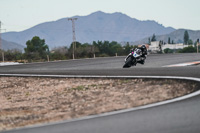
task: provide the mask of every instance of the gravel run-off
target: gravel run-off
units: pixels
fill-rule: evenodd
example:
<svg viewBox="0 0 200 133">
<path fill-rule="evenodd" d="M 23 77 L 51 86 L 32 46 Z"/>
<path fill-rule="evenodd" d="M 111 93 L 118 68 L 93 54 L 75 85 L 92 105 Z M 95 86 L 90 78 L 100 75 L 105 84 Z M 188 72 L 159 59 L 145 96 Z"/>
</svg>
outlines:
<svg viewBox="0 0 200 133">
<path fill-rule="evenodd" d="M 52 122 L 67 120 L 92 115 L 135 107 L 149 104 L 179 97 L 194 92 L 199 88 L 199 84 L 192 81 L 165 79 L 113 79 L 105 78 L 107 79 L 97 78 L 51 78 L 29 77 L 0 77 L 0 131 L 8 130 L 21 127 Z"/>
</svg>

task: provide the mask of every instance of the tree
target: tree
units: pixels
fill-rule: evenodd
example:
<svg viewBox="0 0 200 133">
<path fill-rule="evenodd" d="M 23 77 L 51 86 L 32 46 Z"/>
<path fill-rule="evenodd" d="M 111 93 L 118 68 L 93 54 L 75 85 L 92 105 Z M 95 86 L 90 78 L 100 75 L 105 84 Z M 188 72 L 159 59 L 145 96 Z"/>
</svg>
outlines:
<svg viewBox="0 0 200 133">
<path fill-rule="evenodd" d="M 196 48 L 192 47 L 194 46 L 189 46 L 187 47 L 186 47 L 179 51 L 179 53 L 195 53 L 196 52 Z"/>
<path fill-rule="evenodd" d="M 123 47 L 124 51 L 124 55 L 125 55 L 129 54 L 131 49 L 133 49 L 137 48 L 137 45 L 133 45 L 135 46 L 129 44 L 129 42 L 127 42 L 127 44 Z"/>
<path fill-rule="evenodd" d="M 148 40 L 148 44 L 151 45 L 151 40 L 149 36 Z"/>
<path fill-rule="evenodd" d="M 184 33 L 184 44 L 188 45 L 189 37 L 189 35 L 187 29 Z"/>
<path fill-rule="evenodd" d="M 114 55 L 117 53 L 118 55 L 122 55 L 123 51 L 123 49 L 121 45 L 115 41 L 112 41 L 110 44 L 111 49 L 111 53 L 109 54 Z"/>
<path fill-rule="evenodd" d="M 72 59 L 73 58 L 72 55 L 73 57 L 73 52 L 74 50 L 74 54 L 75 58 L 78 58 L 80 55 L 82 49 L 81 48 L 82 43 L 81 45 L 81 43 L 76 41 L 75 44 L 76 44 L 75 46 L 73 41 L 71 44 L 69 50 L 69 55 Z M 74 48 L 74 49 L 73 50 L 73 48 Z"/>
<path fill-rule="evenodd" d="M 193 45 L 193 42 L 190 38 L 188 41 L 188 45 Z"/>
<path fill-rule="evenodd" d="M 168 39 L 168 44 L 171 44 L 170 37 Z"/>
<path fill-rule="evenodd" d="M 45 40 L 43 39 L 41 39 L 37 36 L 36 36 L 31 39 L 33 40 L 28 40 L 26 43 L 27 47 L 25 48 L 24 49 L 25 53 L 25 57 L 29 60 L 30 63 L 31 59 L 33 60 L 37 60 L 46 59 L 46 55 L 49 53 L 49 49 L 47 45 L 45 44 Z"/>
<path fill-rule="evenodd" d="M 103 47 L 102 49 L 103 43 L 102 41 L 96 41 L 98 42 L 93 41 L 93 46 L 96 48 L 98 48 L 98 52 L 96 54 L 98 55 L 103 53 Z"/>
<path fill-rule="evenodd" d="M 66 56 L 68 52 L 68 48 L 66 47 L 56 47 L 58 48 L 54 48 L 51 52 L 50 57 L 51 60 L 66 60 L 67 58 L 67 56 Z"/>
<path fill-rule="evenodd" d="M 22 60 L 22 52 L 16 49 L 12 49 L 14 50 L 8 50 L 4 52 L 5 60 L 8 61 L 17 61 Z"/>
<path fill-rule="evenodd" d="M 154 33 L 151 39 L 151 42 L 156 41 L 156 37 Z"/>
<path fill-rule="evenodd" d="M 171 49 L 168 48 L 164 49 L 164 53 L 171 53 L 175 52 Z"/>
</svg>

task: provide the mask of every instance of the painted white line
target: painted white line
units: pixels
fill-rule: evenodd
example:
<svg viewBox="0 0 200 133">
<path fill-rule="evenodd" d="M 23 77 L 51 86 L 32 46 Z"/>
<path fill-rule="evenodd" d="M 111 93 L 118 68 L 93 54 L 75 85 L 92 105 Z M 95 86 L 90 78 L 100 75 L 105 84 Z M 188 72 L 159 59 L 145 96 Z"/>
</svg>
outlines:
<svg viewBox="0 0 200 133">
<path fill-rule="evenodd" d="M 6 62 L 2 63 L 1 61 L 0 66 L 1 66 L 14 65 L 18 65 L 23 63 L 13 62 Z"/>
<path fill-rule="evenodd" d="M 0 68 L 1 66 L 14 65 L 19 65 L 28 64 L 26 65 L 38 64 L 49 63 L 64 62 L 76 61 L 85 60 L 93 60 L 98 59 L 111 58 L 124 57 L 122 56 L 116 56 L 118 57 L 114 56 L 110 56 L 112 57 L 102 57 L 88 58 L 74 59 L 62 60 L 52 61 L 46 62 L 48 61 L 44 62 L 39 62 L 25 63 L 19 63 L 17 62 L 13 63 L 15 62 L 11 63 L 7 62 L 9 63 L 0 63 Z"/>
<path fill-rule="evenodd" d="M 196 61 L 194 62 L 190 62 L 177 64 L 170 65 L 164 66 L 162 67 L 178 67 L 189 66 L 196 65 L 200 64 L 200 61 Z"/>
<path fill-rule="evenodd" d="M 62 78 L 145 78 L 152 79 L 150 78 L 155 79 L 174 79 L 187 80 L 191 80 L 195 81 L 200 82 L 200 78 L 188 77 L 171 76 L 107 76 L 91 75 L 49 75 L 33 74 L 0 74 L 0 76 L 7 76 L 22 77 L 47 77 L 51 78 L 49 77 Z"/>
</svg>

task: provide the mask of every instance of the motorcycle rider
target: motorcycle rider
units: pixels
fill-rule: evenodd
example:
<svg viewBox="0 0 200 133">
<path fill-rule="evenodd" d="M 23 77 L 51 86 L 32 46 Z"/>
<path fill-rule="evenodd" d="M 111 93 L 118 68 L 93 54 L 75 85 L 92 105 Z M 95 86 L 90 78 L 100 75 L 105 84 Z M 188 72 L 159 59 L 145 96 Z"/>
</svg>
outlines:
<svg viewBox="0 0 200 133">
<path fill-rule="evenodd" d="M 136 51 L 140 52 L 141 57 L 139 61 L 138 62 L 138 63 L 143 64 L 145 63 L 145 60 L 147 56 L 147 49 L 145 45 L 142 45 L 142 46 L 135 49 L 135 50 L 138 50 Z M 131 53 L 132 51 L 133 53 L 134 49 L 131 49 Z"/>
<path fill-rule="evenodd" d="M 145 45 L 142 45 L 142 46 L 137 49 L 140 49 L 141 51 L 141 61 L 138 61 L 138 63 L 144 64 L 145 62 L 145 60 L 147 56 L 147 49 Z"/>
</svg>

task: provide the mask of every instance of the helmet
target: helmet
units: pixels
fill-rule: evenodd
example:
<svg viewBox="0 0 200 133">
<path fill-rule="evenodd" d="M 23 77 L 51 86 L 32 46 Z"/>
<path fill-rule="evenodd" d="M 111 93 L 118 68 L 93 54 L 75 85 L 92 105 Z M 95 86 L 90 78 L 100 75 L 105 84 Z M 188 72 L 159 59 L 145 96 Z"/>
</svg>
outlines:
<svg viewBox="0 0 200 133">
<path fill-rule="evenodd" d="M 146 49 L 146 47 L 147 46 L 143 45 L 141 47 L 142 50 Z"/>
</svg>

